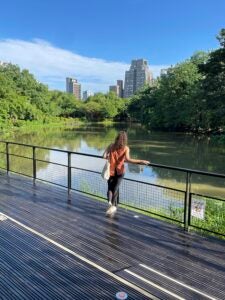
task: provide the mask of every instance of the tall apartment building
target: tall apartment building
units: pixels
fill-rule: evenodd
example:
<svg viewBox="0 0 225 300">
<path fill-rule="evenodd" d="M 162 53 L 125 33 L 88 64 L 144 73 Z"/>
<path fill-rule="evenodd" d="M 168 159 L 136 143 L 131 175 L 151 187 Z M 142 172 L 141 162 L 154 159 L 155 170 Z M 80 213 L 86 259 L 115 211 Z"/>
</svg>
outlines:
<svg viewBox="0 0 225 300">
<path fill-rule="evenodd" d="M 117 80 L 117 85 L 119 88 L 119 92 L 118 96 L 121 98 L 123 98 L 123 92 L 124 94 L 123 85 L 123 80 Z"/>
<path fill-rule="evenodd" d="M 66 92 L 69 93 L 74 94 L 74 95 L 77 99 L 81 99 L 81 84 L 78 83 L 77 79 L 67 77 L 66 80 Z"/>
<path fill-rule="evenodd" d="M 152 81 L 152 74 L 149 69 L 147 60 L 143 59 L 140 59 L 136 60 L 132 60 L 131 65 L 129 71 L 125 71 L 125 81 L 124 94 L 124 98 L 126 98 L 130 97 L 138 90 L 146 84 L 150 84 Z"/>
<path fill-rule="evenodd" d="M 86 91 L 83 92 L 83 100 L 87 100 L 87 98 L 94 95 L 91 91 L 86 90 Z"/>
<path fill-rule="evenodd" d="M 115 93 L 118 97 L 123 98 L 123 80 L 117 80 L 117 84 L 115 85 L 109 86 L 109 91 L 111 91 Z"/>
</svg>

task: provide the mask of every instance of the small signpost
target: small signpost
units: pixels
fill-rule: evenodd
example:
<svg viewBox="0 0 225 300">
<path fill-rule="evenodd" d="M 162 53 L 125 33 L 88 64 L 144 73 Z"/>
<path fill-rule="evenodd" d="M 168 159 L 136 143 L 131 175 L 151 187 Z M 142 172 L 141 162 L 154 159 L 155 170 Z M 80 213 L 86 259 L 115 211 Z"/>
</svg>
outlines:
<svg viewBox="0 0 225 300">
<path fill-rule="evenodd" d="M 192 200 L 191 209 L 191 216 L 196 217 L 196 218 L 204 220 L 205 214 L 205 202 L 204 200 L 200 200 L 194 199 Z"/>
</svg>

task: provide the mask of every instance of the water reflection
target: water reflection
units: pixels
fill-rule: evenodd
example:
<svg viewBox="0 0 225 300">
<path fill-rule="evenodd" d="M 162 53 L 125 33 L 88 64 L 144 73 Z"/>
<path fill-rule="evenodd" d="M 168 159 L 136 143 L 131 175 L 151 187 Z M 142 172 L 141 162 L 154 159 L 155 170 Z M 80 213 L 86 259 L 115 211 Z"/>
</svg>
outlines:
<svg viewBox="0 0 225 300">
<path fill-rule="evenodd" d="M 125 124 L 108 127 L 95 124 L 83 126 L 45 129 L 27 132 L 17 131 L 9 140 L 24 143 L 85 153 L 101 155 L 106 147 L 113 141 L 119 130 L 123 129 L 127 130 L 131 154 L 135 158 L 142 158 L 156 163 L 181 167 L 223 173 L 225 169 L 225 150 L 223 146 L 215 145 L 207 138 L 199 138 L 184 134 L 178 133 L 170 133 L 150 132 L 139 126 L 129 126 Z M 138 166 L 130 164 L 126 166 L 126 177 L 139 180 L 181 189 L 185 189 L 185 174 L 180 172 L 164 169 Z M 224 188 L 225 184 L 224 180 L 202 176 L 193 176 L 193 182 L 192 191 L 220 197 L 225 197 Z M 45 176 L 51 178 L 52 174 L 57 177 L 57 183 L 66 184 L 65 177 L 68 171 L 62 167 L 58 167 L 57 172 L 51 165 L 44 163 L 38 163 L 37 168 L 38 176 L 42 177 Z M 96 171 L 101 171 L 103 164 L 103 160 L 90 158 L 82 156 L 72 156 L 72 166 L 89 169 Z M 62 164 L 67 164 L 67 158 L 65 154 L 55 151 L 37 150 L 37 159 L 46 160 Z M 14 158 L 11 158 L 11 165 L 16 170 L 21 170 L 30 175 L 31 169 L 31 161 Z M 27 147 L 11 146 L 11 153 L 18 153 L 28 157 L 32 157 L 31 149 Z M 2 166 L 4 157 L 0 156 Z"/>
<path fill-rule="evenodd" d="M 130 164 L 128 164 L 128 169 L 129 173 L 134 173 L 138 174 L 143 173 L 144 167 L 140 165 Z"/>
</svg>

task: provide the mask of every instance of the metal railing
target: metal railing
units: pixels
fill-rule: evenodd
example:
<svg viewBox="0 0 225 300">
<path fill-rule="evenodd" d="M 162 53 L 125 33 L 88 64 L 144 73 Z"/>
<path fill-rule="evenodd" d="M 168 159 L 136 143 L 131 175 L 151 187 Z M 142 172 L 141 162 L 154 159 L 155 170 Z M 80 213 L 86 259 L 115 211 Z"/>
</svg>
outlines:
<svg viewBox="0 0 225 300">
<path fill-rule="evenodd" d="M 122 183 L 120 191 L 120 203 L 128 207 L 133 208 L 179 223 L 187 230 L 192 227 L 204 231 L 213 233 L 218 235 L 225 236 L 225 175 L 221 174 L 194 170 L 151 163 L 147 168 L 153 168 L 157 170 L 164 170 L 167 172 L 177 172 L 182 179 L 183 184 L 183 188 L 179 188 L 153 182 L 148 182 L 148 180 L 141 180 L 125 177 Z M 101 156 L 45 147 L 6 141 L 0 141 L 0 168 L 6 170 L 7 174 L 11 172 L 31 177 L 34 181 L 39 180 L 62 186 L 68 189 L 68 194 L 72 190 L 78 191 L 95 197 L 106 199 L 106 185 L 100 175 L 104 161 Z M 219 197 L 195 192 L 192 188 L 193 186 L 193 176 L 202 176 L 205 178 L 216 178 L 221 181 L 220 189 L 224 190 L 224 197 Z M 57 153 L 55 158 L 50 156 L 55 153 Z M 91 164 L 96 160 L 95 167 Z"/>
</svg>

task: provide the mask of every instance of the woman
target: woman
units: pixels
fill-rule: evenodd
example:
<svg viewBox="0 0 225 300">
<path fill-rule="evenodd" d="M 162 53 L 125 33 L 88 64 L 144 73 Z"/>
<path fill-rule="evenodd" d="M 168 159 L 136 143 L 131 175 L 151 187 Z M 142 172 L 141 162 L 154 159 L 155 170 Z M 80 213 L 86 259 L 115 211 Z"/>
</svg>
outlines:
<svg viewBox="0 0 225 300">
<path fill-rule="evenodd" d="M 104 152 L 103 157 L 109 160 L 110 164 L 110 177 L 108 181 L 108 190 L 107 195 L 108 197 L 109 207 L 107 210 L 106 215 L 111 215 L 115 213 L 117 209 L 118 199 L 119 187 L 123 178 L 125 173 L 125 169 L 124 162 L 143 164 L 147 165 L 151 162 L 145 160 L 141 160 L 135 159 L 130 158 L 130 150 L 127 144 L 127 135 L 125 131 L 121 131 L 116 138 L 113 144 L 110 144 Z"/>
</svg>

